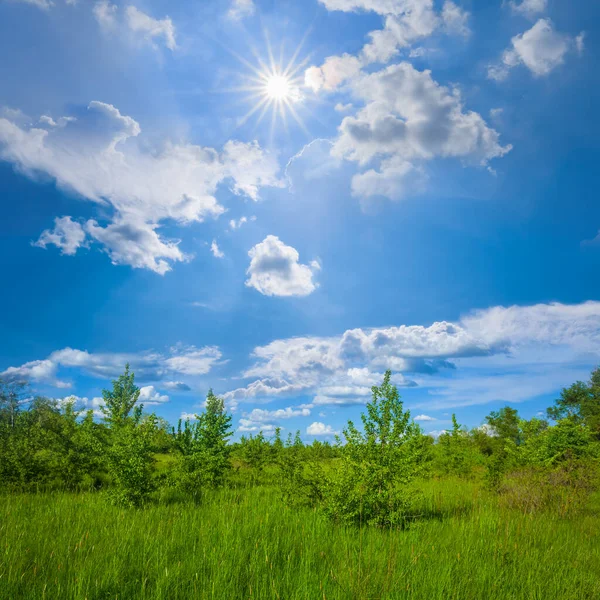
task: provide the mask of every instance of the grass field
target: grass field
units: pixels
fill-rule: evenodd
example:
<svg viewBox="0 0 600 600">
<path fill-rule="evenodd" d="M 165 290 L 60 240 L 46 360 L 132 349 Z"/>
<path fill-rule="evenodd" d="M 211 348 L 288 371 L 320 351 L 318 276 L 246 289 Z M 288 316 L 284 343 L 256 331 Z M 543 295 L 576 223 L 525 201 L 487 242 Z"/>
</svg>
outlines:
<svg viewBox="0 0 600 600">
<path fill-rule="evenodd" d="M 309 509 L 289 509 L 280 502 L 276 489 L 266 486 L 215 492 L 200 505 L 161 502 L 141 510 L 121 510 L 108 505 L 99 493 L 15 495 L 0 498 L 0 598 L 8 600 L 48 598 L 101 600 L 214 598 L 228 600 L 247 598 L 289 600 L 407 598 L 429 600 L 600 599 L 600 500 L 596 495 L 582 513 L 566 518 L 550 513 L 527 514 L 500 506 L 496 497 L 482 490 L 477 483 L 445 479 L 422 482 L 420 486 L 424 493 L 414 511 L 422 515 L 406 531 L 336 526 Z"/>
</svg>

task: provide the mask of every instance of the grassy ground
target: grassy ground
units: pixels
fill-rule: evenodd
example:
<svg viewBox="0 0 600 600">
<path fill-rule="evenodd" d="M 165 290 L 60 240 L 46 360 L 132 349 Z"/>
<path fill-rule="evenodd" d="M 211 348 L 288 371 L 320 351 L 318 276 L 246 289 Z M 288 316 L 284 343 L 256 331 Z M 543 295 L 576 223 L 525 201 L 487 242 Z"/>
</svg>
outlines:
<svg viewBox="0 0 600 600">
<path fill-rule="evenodd" d="M 585 512 L 567 519 L 547 512 L 530 515 L 499 506 L 496 498 L 481 491 L 478 484 L 446 479 L 426 482 L 418 510 L 423 517 L 404 532 L 340 527 L 326 521 L 310 509 L 289 510 L 280 503 L 276 490 L 266 487 L 221 491 L 211 496 L 200 506 L 164 503 L 141 510 L 120 510 L 107 505 L 100 494 L 15 495 L 0 498 L 0 599 L 70 599 L 107 600 L 216 598 L 226 600 L 247 598 L 288 600 L 406 598 L 429 600 L 600 599 L 600 504 L 596 497 Z"/>
</svg>

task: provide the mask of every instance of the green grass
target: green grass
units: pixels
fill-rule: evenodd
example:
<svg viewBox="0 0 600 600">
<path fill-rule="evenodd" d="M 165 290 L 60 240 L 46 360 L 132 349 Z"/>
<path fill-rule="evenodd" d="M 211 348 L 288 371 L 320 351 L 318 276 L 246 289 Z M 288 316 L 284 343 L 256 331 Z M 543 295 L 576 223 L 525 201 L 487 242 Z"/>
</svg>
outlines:
<svg viewBox="0 0 600 600">
<path fill-rule="evenodd" d="M 246 598 L 290 600 L 404 598 L 429 600 L 600 599 L 600 520 L 597 497 L 582 514 L 565 519 L 547 512 L 530 515 L 499 507 L 496 498 L 480 490 L 479 484 L 449 479 L 423 482 L 424 495 L 415 510 L 422 516 L 404 532 L 335 526 L 310 509 L 293 510 L 281 505 L 276 490 L 266 487 L 217 491 L 200 506 L 176 503 L 154 505 L 142 510 L 122 510 L 109 506 L 100 494 L 11 495 L 0 498 L 0 599 L 13 600 L 27 598 L 108 600 L 216 598 L 226 600 Z"/>
</svg>

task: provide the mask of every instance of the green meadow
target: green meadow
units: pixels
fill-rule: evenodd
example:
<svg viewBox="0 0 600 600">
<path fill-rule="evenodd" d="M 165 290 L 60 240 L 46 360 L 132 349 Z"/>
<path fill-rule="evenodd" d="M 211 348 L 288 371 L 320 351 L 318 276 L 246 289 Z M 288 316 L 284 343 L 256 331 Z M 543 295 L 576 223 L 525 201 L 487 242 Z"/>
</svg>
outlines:
<svg viewBox="0 0 600 600">
<path fill-rule="evenodd" d="M 314 509 L 288 508 L 281 500 L 277 487 L 267 484 L 220 490 L 208 495 L 200 506 L 163 498 L 142 509 L 123 509 L 112 506 L 98 493 L 64 493 L 13 495 L 3 497 L 0 512 L 0 597 L 6 599 L 168 600 L 198 598 L 231 600 L 245 598 L 298 600 L 327 599 L 475 599 L 572 600 L 600 598 L 600 497 L 594 494 L 583 509 L 571 515 L 560 515 L 556 510 L 527 512 L 503 505 L 498 497 L 484 490 L 479 482 L 447 477 L 414 483 L 423 493 L 413 511 L 419 517 L 402 529 L 335 525 Z"/>
</svg>

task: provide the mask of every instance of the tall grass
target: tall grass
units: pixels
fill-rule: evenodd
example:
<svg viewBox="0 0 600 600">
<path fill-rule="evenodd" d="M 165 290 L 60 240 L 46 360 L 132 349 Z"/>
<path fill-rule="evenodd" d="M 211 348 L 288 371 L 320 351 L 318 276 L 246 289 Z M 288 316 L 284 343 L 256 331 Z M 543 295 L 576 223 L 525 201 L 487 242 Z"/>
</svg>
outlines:
<svg viewBox="0 0 600 600">
<path fill-rule="evenodd" d="M 310 509 L 287 509 L 279 500 L 276 490 L 266 486 L 214 492 L 199 506 L 164 501 L 141 510 L 121 510 L 108 505 L 100 494 L 65 494 L 15 495 L 0 498 L 0 599 L 46 599 L 128 600 L 137 599 L 190 600 L 196 598 L 232 600 L 246 598 L 289 600 L 407 598 L 429 600 L 600 599 L 600 521 L 598 497 L 584 511 L 567 519 L 551 512 L 526 513 L 499 505 L 496 497 L 481 490 L 477 483 L 446 479 L 422 482 L 423 495 L 413 511 L 420 516 L 405 530 L 341 527 L 327 521 Z"/>
</svg>

